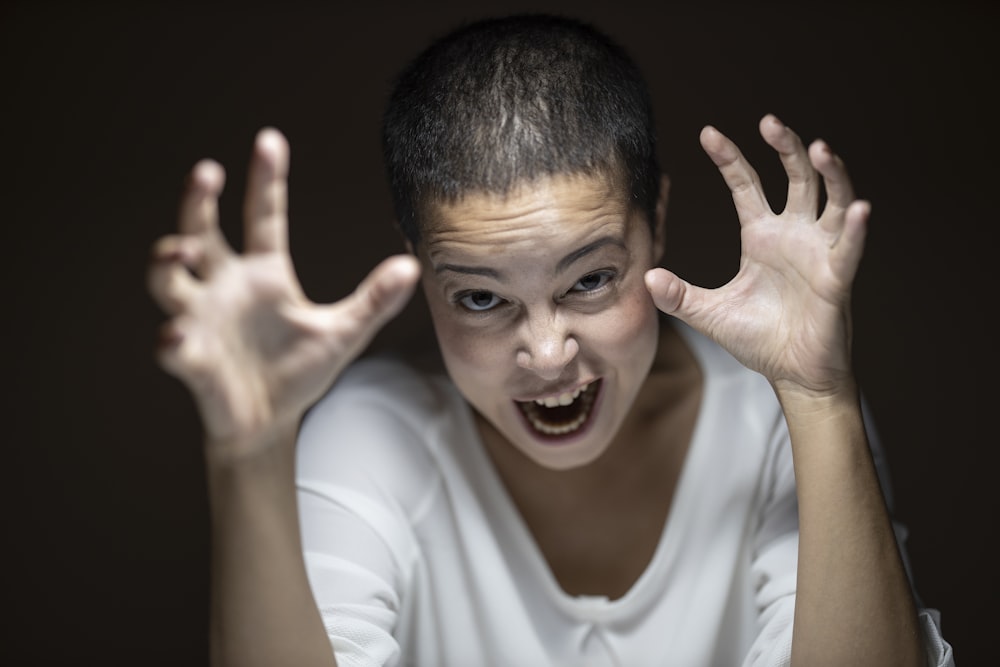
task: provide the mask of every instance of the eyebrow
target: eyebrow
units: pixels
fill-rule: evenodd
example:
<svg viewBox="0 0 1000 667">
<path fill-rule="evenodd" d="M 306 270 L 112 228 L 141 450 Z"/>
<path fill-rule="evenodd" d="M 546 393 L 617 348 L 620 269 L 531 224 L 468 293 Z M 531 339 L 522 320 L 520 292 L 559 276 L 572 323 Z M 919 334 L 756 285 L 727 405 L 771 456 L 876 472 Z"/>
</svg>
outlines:
<svg viewBox="0 0 1000 667">
<path fill-rule="evenodd" d="M 577 261 L 590 254 L 608 245 L 616 246 L 624 250 L 627 249 L 621 237 L 609 235 L 600 238 L 577 249 L 572 251 L 558 261 L 555 272 L 560 273 Z M 448 263 L 444 263 L 434 266 L 435 273 L 441 273 L 447 271 L 463 274 L 485 276 L 500 281 L 504 281 L 504 274 L 490 267 L 476 266 L 470 266 Z"/>
<path fill-rule="evenodd" d="M 482 267 L 468 266 L 445 263 L 434 267 L 435 273 L 441 273 L 447 271 L 463 274 L 486 276 L 498 280 L 502 280 L 502 273 L 494 269 L 487 267 Z"/>
<path fill-rule="evenodd" d="M 558 262 L 556 268 L 556 272 L 559 273 L 563 271 L 575 262 L 605 246 L 610 245 L 616 246 L 623 250 L 627 249 L 621 237 L 608 235 L 600 238 L 580 248 L 569 253 Z"/>
</svg>

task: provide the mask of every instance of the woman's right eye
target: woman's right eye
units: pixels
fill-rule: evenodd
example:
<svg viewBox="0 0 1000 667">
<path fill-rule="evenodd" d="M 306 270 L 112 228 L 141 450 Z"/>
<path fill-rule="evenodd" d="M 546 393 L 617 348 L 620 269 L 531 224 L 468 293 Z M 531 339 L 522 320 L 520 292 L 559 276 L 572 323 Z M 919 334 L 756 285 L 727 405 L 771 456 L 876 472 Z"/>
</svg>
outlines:
<svg viewBox="0 0 1000 667">
<path fill-rule="evenodd" d="M 501 299 L 490 291 L 473 291 L 460 296 L 456 301 L 467 310 L 477 312 L 486 311 L 495 307 L 501 303 Z"/>
</svg>

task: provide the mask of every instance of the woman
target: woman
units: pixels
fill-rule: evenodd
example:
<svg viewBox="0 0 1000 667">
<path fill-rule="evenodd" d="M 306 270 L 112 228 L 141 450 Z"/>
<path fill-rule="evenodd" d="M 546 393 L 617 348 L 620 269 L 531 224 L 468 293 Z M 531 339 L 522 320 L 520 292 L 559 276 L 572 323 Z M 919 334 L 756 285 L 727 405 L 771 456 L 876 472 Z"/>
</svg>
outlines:
<svg viewBox="0 0 1000 667">
<path fill-rule="evenodd" d="M 742 256 L 738 275 L 716 291 L 698 288 L 660 267 L 669 182 L 659 171 L 646 85 L 626 53 L 590 26 L 557 17 L 519 16 L 467 25 L 435 42 L 401 73 L 385 115 L 385 160 L 408 253 L 384 261 L 345 301 L 329 306 L 313 304 L 301 294 L 287 249 L 285 203 L 288 145 L 275 129 L 260 132 L 249 172 L 245 253 L 234 254 L 218 231 L 216 207 L 224 172 L 212 161 L 196 164 L 180 213 L 180 233 L 156 244 L 150 290 L 169 315 L 160 361 L 192 388 L 204 422 L 213 532 L 212 647 L 216 664 L 625 665 L 952 664 L 934 616 L 915 603 L 881 490 L 851 366 L 850 289 L 862 252 L 869 205 L 855 199 L 842 161 L 820 140 L 807 147 L 773 115 L 760 121 L 761 136 L 779 153 L 789 178 L 788 202 L 781 214 L 772 213 L 752 168 L 729 139 L 707 126 L 700 141 L 731 189 L 741 224 Z M 400 310 L 419 280 L 429 305 L 447 375 L 418 370 L 399 359 L 375 358 L 353 363 L 379 327 Z"/>
</svg>

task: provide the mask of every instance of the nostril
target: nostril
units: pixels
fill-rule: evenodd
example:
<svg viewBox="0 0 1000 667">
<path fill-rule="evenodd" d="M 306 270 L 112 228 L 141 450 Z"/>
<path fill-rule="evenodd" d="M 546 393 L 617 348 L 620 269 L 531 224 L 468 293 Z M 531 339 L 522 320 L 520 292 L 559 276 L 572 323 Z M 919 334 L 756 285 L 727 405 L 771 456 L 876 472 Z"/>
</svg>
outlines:
<svg viewBox="0 0 1000 667">
<path fill-rule="evenodd" d="M 555 316 L 550 316 L 546 319 L 538 318 L 526 320 L 521 344 L 516 353 L 516 361 L 518 366 L 548 379 L 559 377 L 565 369 L 575 358 L 579 352 L 579 345 L 574 336 L 568 334 L 563 323 Z"/>
</svg>

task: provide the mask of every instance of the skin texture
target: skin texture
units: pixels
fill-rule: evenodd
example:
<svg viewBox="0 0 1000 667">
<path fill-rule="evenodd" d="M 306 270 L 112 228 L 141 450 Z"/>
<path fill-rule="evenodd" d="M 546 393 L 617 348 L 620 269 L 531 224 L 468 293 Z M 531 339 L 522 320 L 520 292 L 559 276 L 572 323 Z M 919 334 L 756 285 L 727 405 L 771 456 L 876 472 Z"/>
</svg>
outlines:
<svg viewBox="0 0 1000 667">
<path fill-rule="evenodd" d="M 251 160 L 244 211 L 246 248 L 239 254 L 224 240 L 218 225 L 218 200 L 225 178 L 220 164 L 206 160 L 195 165 L 181 202 L 178 233 L 159 240 L 154 247 L 148 278 L 150 293 L 167 314 L 157 352 L 162 368 L 181 379 L 193 393 L 204 425 L 206 468 L 212 525 L 211 663 L 217 666 L 336 665 L 307 577 L 301 550 L 294 481 L 295 439 L 300 417 L 385 322 L 401 309 L 416 285 L 420 268 L 411 256 L 385 259 L 346 299 L 328 306 L 307 301 L 296 279 L 287 247 L 286 195 L 290 152 L 284 136 L 269 127 L 258 134 Z"/>
<path fill-rule="evenodd" d="M 510 443 L 540 467 L 566 469 L 590 463 L 603 454 L 620 428 L 649 372 L 657 346 L 659 328 L 656 309 L 643 282 L 643 273 L 654 265 L 661 251 L 644 216 L 630 209 L 617 188 L 603 178 L 578 176 L 549 179 L 522 187 L 509 196 L 471 195 L 456 204 L 437 207 L 433 225 L 420 249 L 424 290 L 445 364 L 452 379 L 479 414 Z M 552 445 L 527 425 L 515 403 L 555 396 L 601 380 L 601 396 L 588 429 L 572 438 Z"/>
<path fill-rule="evenodd" d="M 663 179 L 654 225 L 629 206 L 616 184 L 598 176 L 565 176 L 533 182 L 507 196 L 469 195 L 456 204 L 438 207 L 420 250 L 424 290 L 448 373 L 475 409 L 480 436 L 499 474 L 562 588 L 569 593 L 622 597 L 646 568 L 662 533 L 697 411 L 701 374 L 677 335 L 661 330 L 658 313 L 642 279 L 661 254 L 668 182 Z M 530 427 L 513 401 L 550 398 L 600 379 L 601 395 L 591 412 L 590 425 L 555 444 Z"/>
<path fill-rule="evenodd" d="M 742 254 L 738 274 L 720 289 L 704 290 L 655 265 L 663 238 L 630 214 L 608 184 L 592 179 L 560 179 L 526 185 L 505 200 L 475 195 L 439 212 L 420 251 L 425 287 L 449 372 L 481 417 L 480 429 L 500 472 L 566 589 L 619 595 L 634 579 L 662 523 L 688 438 L 701 382 L 675 340 L 658 334 L 654 306 L 711 337 L 772 384 L 789 425 L 798 487 L 801 529 L 792 662 L 803 665 L 923 665 L 913 603 L 870 456 L 851 364 L 850 290 L 862 253 L 869 205 L 855 199 L 843 163 L 820 141 L 807 147 L 774 116 L 761 120 L 761 136 L 780 154 L 789 178 L 788 204 L 781 214 L 769 209 L 756 174 L 733 143 L 712 127 L 701 132 L 702 145 L 730 187 L 741 226 Z M 217 202 L 225 178 L 220 165 L 207 161 L 196 165 L 181 204 L 179 232 L 156 243 L 149 273 L 149 290 L 168 316 L 158 353 L 162 367 L 188 385 L 202 415 L 212 522 L 212 659 L 213 665 L 336 664 L 307 582 L 300 546 L 293 474 L 295 434 L 302 415 L 388 319 L 399 311 L 418 281 L 420 266 L 413 256 L 393 257 L 380 264 L 355 292 L 331 306 L 309 302 L 297 282 L 287 248 L 286 185 L 290 151 L 280 132 L 266 128 L 257 138 L 249 172 L 244 252 L 234 252 L 219 232 Z M 514 414 L 511 399 L 544 397 L 598 377 L 608 386 L 590 432 L 558 447 L 538 443 Z M 661 492 L 657 502 L 638 508 L 615 502 L 571 505 L 609 471 Z M 621 518 L 623 543 L 633 545 L 634 560 L 608 576 L 614 550 L 585 537 Z M 456 309 L 456 292 L 473 305 L 494 304 L 498 312 L 476 317 Z M 611 240 L 577 257 L 572 253 L 605 236 Z M 489 268 L 499 275 L 453 270 L 455 266 Z M 541 503 L 531 489 L 551 489 L 551 502 Z M 646 446 L 658 434 L 673 434 L 662 445 Z M 818 211 L 820 187 L 827 189 L 827 205 Z M 668 470 L 663 480 L 649 476 L 649 470 Z M 558 480 L 550 486 L 517 483 Z"/>
<path fill-rule="evenodd" d="M 851 366 L 850 290 L 861 258 L 870 205 L 856 200 L 843 162 L 819 139 L 806 148 L 795 134 L 771 114 L 760 121 L 761 136 L 779 153 L 789 179 L 787 203 L 781 214 L 770 210 L 756 173 L 733 143 L 711 126 L 701 132 L 701 143 L 731 190 L 741 228 L 742 252 L 738 274 L 727 284 L 713 291 L 695 287 L 663 268 L 650 271 L 645 278 L 656 305 L 714 339 L 748 367 L 765 375 L 775 390 L 790 430 L 798 493 L 800 526 L 798 581 L 792 654 L 794 665 L 919 665 L 925 662 L 919 640 L 914 605 L 874 469 L 862 421 L 859 397 Z M 821 212 L 817 209 L 821 187 L 825 187 L 828 201 Z"/>
</svg>

